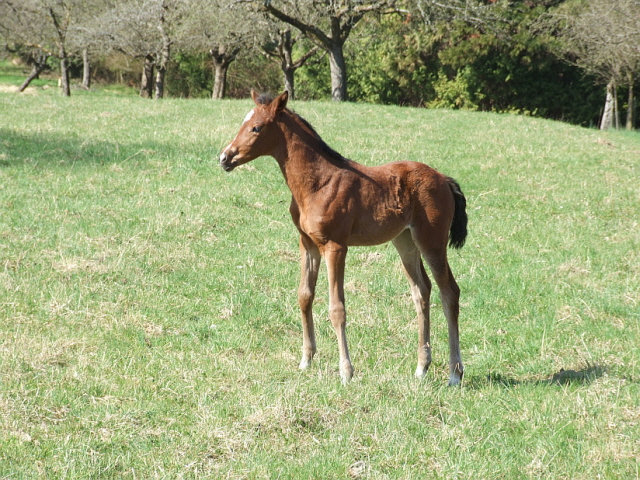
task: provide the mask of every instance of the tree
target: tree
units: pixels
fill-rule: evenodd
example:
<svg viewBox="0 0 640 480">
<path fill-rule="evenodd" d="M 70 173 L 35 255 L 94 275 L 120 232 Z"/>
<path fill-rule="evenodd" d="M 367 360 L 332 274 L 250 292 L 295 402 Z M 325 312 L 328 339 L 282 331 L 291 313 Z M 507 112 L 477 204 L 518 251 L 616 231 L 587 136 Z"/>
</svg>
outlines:
<svg viewBox="0 0 640 480">
<path fill-rule="evenodd" d="M 419 58 L 430 72 L 426 86 L 426 106 L 481 110 L 517 112 L 589 125 L 594 123 L 599 102 L 592 78 L 576 67 L 560 60 L 553 52 L 553 39 L 531 28 L 539 18 L 564 0 L 415 0 L 414 17 L 423 21 L 424 45 Z"/>
<path fill-rule="evenodd" d="M 164 94 L 164 81 L 166 73 L 167 65 L 170 59 L 170 54 L 171 46 L 173 42 L 169 34 L 167 22 L 168 0 L 163 0 L 158 4 L 157 23 L 157 27 L 160 33 L 161 39 L 161 46 L 159 56 L 159 60 L 157 63 L 157 70 L 155 86 L 155 99 L 163 98 Z"/>
<path fill-rule="evenodd" d="M 26 63 L 33 65 L 31 71 L 18 90 L 19 92 L 23 92 L 33 80 L 39 78 L 39 75 L 48 68 L 48 58 L 52 55 L 38 48 L 33 48 Z"/>
<path fill-rule="evenodd" d="M 13 3 L 6 1 L 0 1 L 0 42 L 5 44 L 5 48 L 12 53 L 24 53 L 22 41 L 30 36 L 27 32 L 30 26 L 26 18 L 16 7 Z M 36 80 L 42 72 L 49 68 L 48 61 L 51 55 L 49 48 L 45 50 L 40 46 L 34 45 L 26 45 L 30 48 L 26 63 L 31 66 L 31 70 L 27 77 L 19 88 L 18 92 L 23 92 L 35 78 Z M 15 44 L 13 48 L 9 47 L 9 44 Z"/>
<path fill-rule="evenodd" d="M 180 0 L 115 0 L 107 11 L 96 21 L 95 32 L 96 39 L 107 50 L 116 50 L 135 58 L 144 59 L 140 96 L 151 98 L 153 91 L 156 99 L 162 99 L 164 95 L 166 69 L 170 59 L 172 46 L 175 42 L 174 33 L 182 13 Z M 154 69 L 156 72 L 154 82 Z"/>
<path fill-rule="evenodd" d="M 214 66 L 214 81 L 212 91 L 212 99 L 221 99 L 226 96 L 227 74 L 231 63 L 235 61 L 242 48 L 240 45 L 235 45 L 224 42 L 216 42 L 215 46 L 209 50 Z"/>
<path fill-rule="evenodd" d="M 189 14 L 184 17 L 181 27 L 182 48 L 188 51 L 209 52 L 213 61 L 214 77 L 214 82 L 212 90 L 212 99 L 222 99 L 226 93 L 227 76 L 230 65 L 234 62 L 242 51 L 252 49 L 255 44 L 258 30 L 259 18 L 241 3 L 231 3 L 227 0 L 180 0 Z"/>
<path fill-rule="evenodd" d="M 295 71 L 302 66 L 317 53 L 319 47 L 315 46 L 308 50 L 294 61 L 294 46 L 301 39 L 298 37 L 293 37 L 290 28 L 276 28 L 269 36 L 268 41 L 262 45 L 262 50 L 267 57 L 279 63 L 284 79 L 284 89 L 288 92 L 291 99 L 295 99 Z"/>
<path fill-rule="evenodd" d="M 353 29 L 366 14 L 372 12 L 385 12 L 392 11 L 395 0 L 344 0 L 340 1 L 330 0 L 323 1 L 285 0 L 274 1 L 268 0 L 256 0 L 261 2 L 261 9 L 279 20 L 296 28 L 320 48 L 327 52 L 330 66 L 332 99 L 336 101 L 347 101 L 347 70 L 344 55 L 344 45 Z"/>
<path fill-rule="evenodd" d="M 4 0 L 0 5 L 0 23 L 7 37 L 13 42 L 32 48 L 33 70 L 19 91 L 24 90 L 32 80 L 38 76 L 46 67 L 48 58 L 52 56 L 58 58 L 60 62 L 60 83 L 64 96 L 70 96 L 70 90 L 68 64 L 69 60 L 68 49 L 68 32 L 76 26 L 84 4 L 83 0 Z"/>
<path fill-rule="evenodd" d="M 86 89 L 90 89 L 91 83 L 91 57 L 100 51 L 101 47 L 98 42 L 99 36 L 97 33 L 97 21 L 111 6 L 109 1 L 95 0 L 84 0 L 77 13 L 77 20 L 69 29 L 67 37 L 70 45 L 70 54 L 74 56 L 81 56 L 83 65 L 82 88 Z"/>
<path fill-rule="evenodd" d="M 634 84 L 640 74 L 640 0 L 592 0 L 588 2 L 569 2 L 547 19 L 545 27 L 560 39 L 558 50 L 564 59 L 578 66 L 595 77 L 600 83 L 606 85 L 606 97 L 600 128 L 607 129 L 614 125 L 618 127 L 617 85 L 624 84 L 628 85 L 627 129 L 634 129 Z"/>
</svg>

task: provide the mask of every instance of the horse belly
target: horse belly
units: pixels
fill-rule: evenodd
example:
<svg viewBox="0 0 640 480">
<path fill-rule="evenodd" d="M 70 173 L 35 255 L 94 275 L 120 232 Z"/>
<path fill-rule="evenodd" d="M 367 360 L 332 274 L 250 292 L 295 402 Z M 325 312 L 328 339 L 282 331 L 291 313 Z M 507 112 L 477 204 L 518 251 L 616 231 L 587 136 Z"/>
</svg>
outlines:
<svg viewBox="0 0 640 480">
<path fill-rule="evenodd" d="M 355 221 L 350 235 L 347 242 L 348 246 L 371 246 L 386 243 L 394 239 L 408 227 L 408 222 L 402 212 L 394 211 L 388 211 L 382 215 L 372 216 L 365 214 L 358 216 Z"/>
<path fill-rule="evenodd" d="M 361 183 L 360 200 L 355 203 L 352 213 L 354 220 L 348 245 L 361 246 L 377 245 L 391 241 L 409 226 L 411 211 L 411 200 L 403 180 L 401 173 L 392 172 L 377 179 L 370 177 L 374 181 Z"/>
</svg>

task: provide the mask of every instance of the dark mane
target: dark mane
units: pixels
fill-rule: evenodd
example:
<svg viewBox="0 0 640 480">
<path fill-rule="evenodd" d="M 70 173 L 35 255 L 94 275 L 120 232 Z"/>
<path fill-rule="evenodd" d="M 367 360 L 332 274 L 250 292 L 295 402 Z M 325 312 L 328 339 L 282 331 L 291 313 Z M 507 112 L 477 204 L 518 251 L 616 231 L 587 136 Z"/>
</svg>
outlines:
<svg viewBox="0 0 640 480">
<path fill-rule="evenodd" d="M 262 93 L 257 97 L 256 102 L 257 104 L 262 105 L 269 105 L 273 100 L 274 99 L 272 95 L 268 93 Z"/>
<path fill-rule="evenodd" d="M 290 109 L 285 110 L 302 123 L 319 143 L 321 151 L 334 159 L 344 162 L 349 161 L 345 157 L 329 146 L 320 136 L 312 125 L 305 119 Z M 261 93 L 255 101 L 259 105 L 268 105 L 275 99 L 270 93 Z"/>
<path fill-rule="evenodd" d="M 310 132 L 319 143 L 321 148 L 322 152 L 337 160 L 345 162 L 348 160 L 345 157 L 329 146 L 320 136 L 309 122 L 298 114 L 288 109 L 286 110 L 291 113 L 293 117 L 298 119 Z"/>
</svg>

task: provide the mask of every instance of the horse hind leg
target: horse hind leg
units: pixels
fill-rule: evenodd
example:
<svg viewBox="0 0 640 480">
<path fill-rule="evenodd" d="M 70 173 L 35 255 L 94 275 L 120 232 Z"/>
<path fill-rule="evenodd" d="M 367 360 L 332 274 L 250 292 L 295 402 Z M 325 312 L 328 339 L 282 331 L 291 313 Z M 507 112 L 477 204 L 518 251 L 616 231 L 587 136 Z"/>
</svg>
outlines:
<svg viewBox="0 0 640 480">
<path fill-rule="evenodd" d="M 446 319 L 448 323 L 448 327 L 449 349 L 450 353 L 449 366 L 450 373 L 449 386 L 458 385 L 462 380 L 464 369 L 461 358 L 459 339 L 459 328 L 458 323 L 460 290 L 454 278 L 449 266 L 447 259 L 446 246 L 438 253 L 428 253 L 424 255 L 440 291 L 440 297 Z"/>
<path fill-rule="evenodd" d="M 394 239 L 393 243 L 401 258 L 405 274 L 410 284 L 412 297 L 418 316 L 419 334 L 417 367 L 414 375 L 420 378 L 424 377 L 431 363 L 430 324 L 430 303 L 431 283 L 425 271 L 419 251 L 412 238 L 409 229 L 404 232 Z"/>
</svg>

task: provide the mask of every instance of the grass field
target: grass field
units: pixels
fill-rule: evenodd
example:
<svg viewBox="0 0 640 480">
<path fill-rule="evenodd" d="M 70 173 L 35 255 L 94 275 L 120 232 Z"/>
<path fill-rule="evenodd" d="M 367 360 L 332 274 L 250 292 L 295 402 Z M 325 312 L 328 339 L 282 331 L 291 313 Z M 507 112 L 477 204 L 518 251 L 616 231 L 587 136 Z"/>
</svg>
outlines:
<svg viewBox="0 0 640 480">
<path fill-rule="evenodd" d="M 337 346 L 327 315 L 326 275 L 322 269 L 315 307 L 319 351 L 310 370 L 298 372 L 301 338 L 296 292 L 298 281 L 297 235 L 288 215 L 289 194 L 274 159 L 262 158 L 227 175 L 217 164 L 218 151 L 234 137 L 251 101 L 146 100 L 104 93 L 61 97 L 52 89 L 36 88 L 31 96 L 0 92 L 0 478 L 372 478 L 377 479 L 470 478 L 638 478 L 640 474 L 640 134 L 593 131 L 555 122 L 516 116 L 350 104 L 292 102 L 292 108 L 309 120 L 330 145 L 353 160 L 372 165 L 400 159 L 423 161 L 458 180 L 467 196 L 470 234 L 464 250 L 451 253 L 451 265 L 462 290 L 461 344 L 466 377 L 461 388 L 448 388 L 446 327 L 437 294 L 432 295 L 434 363 L 425 381 L 414 380 L 418 328 L 409 291 L 393 246 L 351 249 L 346 265 L 348 336 L 356 374 L 353 383 L 342 387 L 337 370 Z"/>
</svg>

